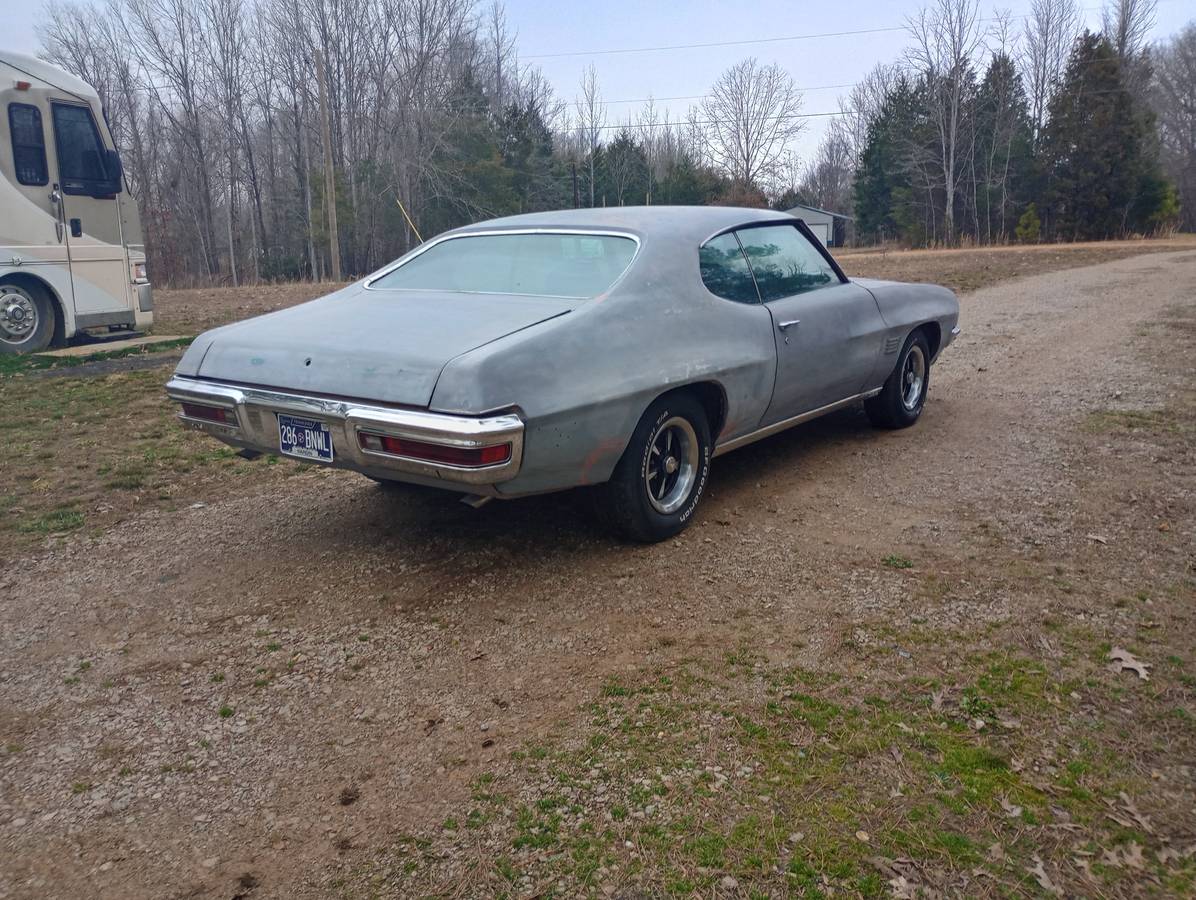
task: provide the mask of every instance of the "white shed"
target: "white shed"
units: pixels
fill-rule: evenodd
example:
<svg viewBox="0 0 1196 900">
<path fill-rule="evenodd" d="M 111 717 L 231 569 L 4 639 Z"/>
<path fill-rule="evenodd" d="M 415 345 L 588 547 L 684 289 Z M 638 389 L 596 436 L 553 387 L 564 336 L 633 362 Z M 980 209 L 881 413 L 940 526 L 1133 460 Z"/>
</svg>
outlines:
<svg viewBox="0 0 1196 900">
<path fill-rule="evenodd" d="M 852 220 L 849 216 L 805 205 L 798 205 L 785 211 L 791 215 L 802 220 L 822 242 L 824 246 L 830 247 L 842 244 L 844 240 L 846 229 L 846 223 Z"/>
</svg>

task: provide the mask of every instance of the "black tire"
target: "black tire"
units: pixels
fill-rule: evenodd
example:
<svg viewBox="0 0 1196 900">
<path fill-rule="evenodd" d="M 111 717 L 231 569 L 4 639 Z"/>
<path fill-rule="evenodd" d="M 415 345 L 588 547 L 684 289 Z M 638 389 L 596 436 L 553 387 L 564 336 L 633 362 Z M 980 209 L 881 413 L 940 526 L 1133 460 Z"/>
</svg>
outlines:
<svg viewBox="0 0 1196 900">
<path fill-rule="evenodd" d="M 10 282 L 0 283 L 0 354 L 23 354 L 40 352 L 50 346 L 54 337 L 57 320 L 57 308 L 49 296 L 42 290 L 35 290 Z"/>
<path fill-rule="evenodd" d="M 879 394 L 865 401 L 865 410 L 872 424 L 879 428 L 896 429 L 909 427 L 917 421 L 923 410 L 929 384 L 930 372 L 930 349 L 925 334 L 919 329 L 907 339 L 898 357 L 896 365 Z"/>
<path fill-rule="evenodd" d="M 706 412 L 696 398 L 689 393 L 677 392 L 656 400 L 643 415 L 609 482 L 597 489 L 598 510 L 609 526 L 625 538 L 646 543 L 663 541 L 679 533 L 689 524 L 703 493 L 709 474 L 712 442 Z"/>
</svg>

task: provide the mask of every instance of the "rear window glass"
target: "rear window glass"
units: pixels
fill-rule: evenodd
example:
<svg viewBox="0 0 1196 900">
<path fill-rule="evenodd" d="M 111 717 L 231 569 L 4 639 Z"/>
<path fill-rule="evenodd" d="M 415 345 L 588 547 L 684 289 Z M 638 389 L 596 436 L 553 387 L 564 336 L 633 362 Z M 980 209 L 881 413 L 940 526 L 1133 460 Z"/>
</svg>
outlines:
<svg viewBox="0 0 1196 900">
<path fill-rule="evenodd" d="M 369 285 L 374 288 L 531 295 L 576 298 L 591 298 L 609 289 L 628 267 L 637 249 L 636 242 L 628 237 L 587 234 L 535 233 L 515 234 L 473 235 L 449 239 L 434 245 Z"/>
</svg>

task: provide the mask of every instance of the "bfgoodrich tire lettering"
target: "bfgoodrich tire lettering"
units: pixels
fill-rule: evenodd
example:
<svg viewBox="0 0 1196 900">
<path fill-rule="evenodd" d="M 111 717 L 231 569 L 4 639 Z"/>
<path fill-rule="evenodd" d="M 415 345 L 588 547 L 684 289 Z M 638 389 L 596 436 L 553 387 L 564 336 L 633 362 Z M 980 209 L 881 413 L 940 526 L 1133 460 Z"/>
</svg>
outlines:
<svg viewBox="0 0 1196 900">
<path fill-rule="evenodd" d="M 643 542 L 658 542 L 677 534 L 689 524 L 704 491 L 710 470 L 711 442 L 709 426 L 703 407 L 692 395 L 676 393 L 658 399 L 643 415 L 610 481 L 599 490 L 599 509 L 610 526 L 624 537 Z"/>
</svg>

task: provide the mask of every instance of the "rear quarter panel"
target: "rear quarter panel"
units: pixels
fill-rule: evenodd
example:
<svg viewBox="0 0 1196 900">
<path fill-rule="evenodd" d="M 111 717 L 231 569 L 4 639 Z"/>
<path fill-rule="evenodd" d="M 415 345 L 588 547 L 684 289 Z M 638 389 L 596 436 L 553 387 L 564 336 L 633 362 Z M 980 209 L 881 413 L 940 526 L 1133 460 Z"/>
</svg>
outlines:
<svg viewBox="0 0 1196 900">
<path fill-rule="evenodd" d="M 463 354 L 444 368 L 433 394 L 432 409 L 443 412 L 474 413 L 516 406 L 527 421 L 523 471 L 500 488 L 505 495 L 535 493 L 608 480 L 642 414 L 657 396 L 687 384 L 713 381 L 724 391 L 726 409 L 723 439 L 755 429 L 771 397 L 776 365 L 771 321 L 766 308 L 728 302 L 707 292 L 699 277 L 697 248 L 658 248 L 645 244 L 628 274 L 608 293 L 583 303 L 569 314 Z"/>
</svg>

